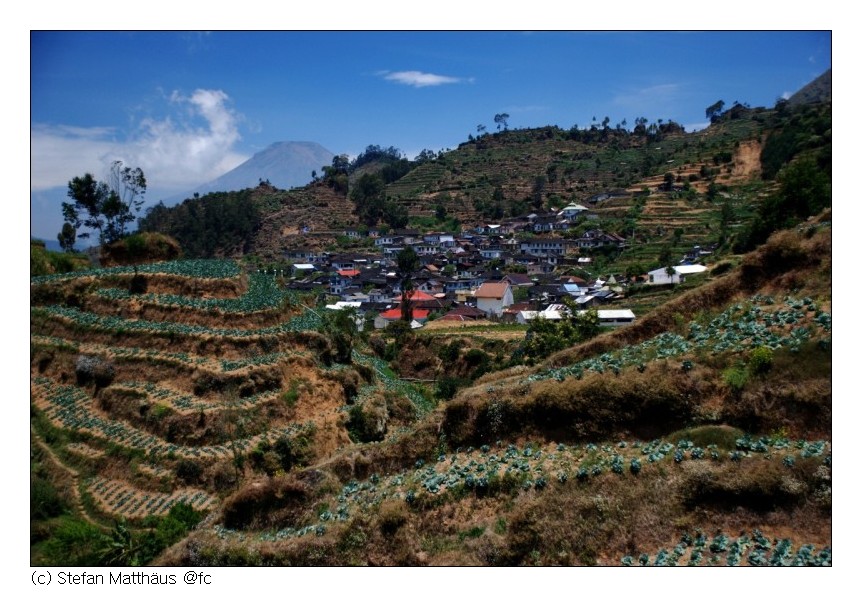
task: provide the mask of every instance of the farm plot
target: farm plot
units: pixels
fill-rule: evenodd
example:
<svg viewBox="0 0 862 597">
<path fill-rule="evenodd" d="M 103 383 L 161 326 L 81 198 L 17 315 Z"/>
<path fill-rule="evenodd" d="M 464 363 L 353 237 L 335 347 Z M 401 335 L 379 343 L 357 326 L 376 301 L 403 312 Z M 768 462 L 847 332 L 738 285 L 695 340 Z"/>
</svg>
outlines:
<svg viewBox="0 0 862 597">
<path fill-rule="evenodd" d="M 279 393 L 274 391 L 266 392 L 233 399 L 229 402 L 206 400 L 191 394 L 179 392 L 158 385 L 152 382 L 144 382 L 133 381 L 111 385 L 110 390 L 124 392 L 141 397 L 152 403 L 165 405 L 181 414 L 187 414 L 205 411 L 220 410 L 227 408 L 248 409 L 278 398 Z"/>
<path fill-rule="evenodd" d="M 720 449 L 717 445 L 698 446 L 686 439 L 673 443 L 659 439 L 645 443 L 641 441 L 577 445 L 551 444 L 542 449 L 529 444 L 519 447 L 514 444 L 461 448 L 452 453 L 439 455 L 435 462 L 416 461 L 413 469 L 386 476 L 372 475 L 365 481 L 351 480 L 323 507 L 315 524 L 281 529 L 255 536 L 259 539 L 274 541 L 310 533 L 325 534 L 328 525 L 348 520 L 360 513 L 370 512 L 385 501 L 402 501 L 413 504 L 420 500 L 431 500 L 451 492 L 455 499 L 467 495 L 483 496 L 502 491 L 541 492 L 566 483 L 588 484 L 604 475 L 626 476 L 634 481 L 646 468 L 660 464 L 675 466 L 689 460 L 717 463 L 739 463 L 746 459 L 779 459 L 784 467 L 793 468 L 798 459 L 819 459 L 824 466 L 831 467 L 831 444 L 826 441 L 795 440 L 742 436 L 733 450 Z M 246 537 L 243 533 L 219 527 L 216 532 L 221 537 Z"/>
<path fill-rule="evenodd" d="M 241 271 L 236 262 L 229 260 L 203 260 L 185 260 L 139 265 L 137 269 L 132 266 L 120 266 L 108 268 L 103 268 L 32 277 L 31 284 L 39 284 L 83 278 L 97 278 L 121 275 L 148 274 L 164 274 L 192 278 L 217 279 L 233 278 L 240 275 Z"/>
<path fill-rule="evenodd" d="M 547 370 L 527 377 L 522 383 L 529 383 L 549 379 L 561 380 L 570 376 L 580 377 L 587 371 L 603 372 L 607 371 L 618 372 L 625 366 L 644 366 L 653 360 L 674 358 L 689 354 L 698 349 L 708 349 L 714 354 L 739 352 L 761 346 L 777 349 L 784 347 L 795 353 L 805 341 L 819 336 L 822 349 L 827 350 L 831 347 L 831 315 L 819 309 L 812 298 L 795 299 L 787 296 L 780 305 L 773 297 L 758 295 L 746 302 L 731 306 L 705 326 L 692 322 L 687 338 L 668 332 L 660 334 L 650 340 L 561 368 Z M 694 366 L 693 361 L 685 361 L 683 366 Z"/>
<path fill-rule="evenodd" d="M 247 292 L 238 298 L 201 298 L 178 295 L 152 293 L 131 295 L 128 290 L 116 288 L 103 288 L 96 291 L 99 296 L 118 302 L 129 301 L 133 296 L 136 301 L 164 306 L 170 306 L 226 314 L 246 314 L 279 309 L 287 301 L 293 303 L 296 299 L 295 293 L 280 289 L 274 277 L 269 275 L 255 273 L 250 275 Z"/>
<path fill-rule="evenodd" d="M 307 430 L 312 424 L 291 424 L 283 428 L 271 429 L 264 433 L 248 437 L 240 437 L 228 443 L 198 447 L 184 446 L 170 443 L 121 421 L 107 419 L 94 409 L 92 401 L 82 390 L 74 386 L 56 384 L 51 379 L 36 377 L 31 384 L 31 393 L 34 406 L 43 413 L 52 424 L 63 428 L 81 431 L 129 448 L 142 450 L 152 458 L 172 455 L 179 457 L 197 459 L 221 459 L 232 457 L 234 453 L 245 453 L 250 451 L 263 440 L 274 442 L 283 437 L 292 437 Z"/>
<path fill-rule="evenodd" d="M 92 460 L 105 456 L 104 451 L 93 447 L 85 443 L 79 442 L 71 443 L 66 445 L 66 450 L 73 454 Z"/>
<path fill-rule="evenodd" d="M 109 514 L 122 516 L 132 519 L 142 518 L 153 515 L 158 516 L 166 515 L 175 504 L 182 503 L 186 504 L 197 510 L 207 510 L 219 503 L 217 498 L 201 490 L 185 489 L 176 491 L 169 494 L 141 490 L 121 481 L 96 477 L 89 480 L 85 483 L 86 491 L 92 495 L 99 508 Z"/>
</svg>

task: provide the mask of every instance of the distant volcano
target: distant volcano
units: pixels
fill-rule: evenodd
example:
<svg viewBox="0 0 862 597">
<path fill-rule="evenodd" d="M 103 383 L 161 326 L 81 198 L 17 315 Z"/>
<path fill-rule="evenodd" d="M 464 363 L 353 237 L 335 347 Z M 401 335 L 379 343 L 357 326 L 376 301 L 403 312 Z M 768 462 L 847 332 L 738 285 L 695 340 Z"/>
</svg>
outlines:
<svg viewBox="0 0 862 597">
<path fill-rule="evenodd" d="M 275 187 L 285 189 L 304 186 L 310 182 L 312 170 L 320 173 L 323 166 L 331 165 L 334 154 L 317 143 L 313 142 L 287 141 L 274 143 L 245 162 L 216 179 L 202 185 L 188 193 L 186 198 L 196 192 L 202 195 L 212 192 L 234 191 L 257 186 L 259 182 L 268 180 Z"/>
</svg>

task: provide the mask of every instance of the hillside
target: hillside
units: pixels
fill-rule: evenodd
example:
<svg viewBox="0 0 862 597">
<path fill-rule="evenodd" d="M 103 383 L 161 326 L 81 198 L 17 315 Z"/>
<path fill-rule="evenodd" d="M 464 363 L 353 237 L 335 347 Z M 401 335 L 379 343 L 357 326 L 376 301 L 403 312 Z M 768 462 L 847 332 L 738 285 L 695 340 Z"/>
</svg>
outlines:
<svg viewBox="0 0 862 597">
<path fill-rule="evenodd" d="M 427 230 L 441 229 L 458 230 L 530 213 L 559 209 L 571 201 L 590 207 L 590 219 L 571 232 L 572 236 L 592 226 L 622 235 L 629 241 L 623 251 L 600 255 L 599 265 L 616 273 L 644 271 L 655 265 L 664 251 L 675 253 L 687 247 L 728 243 L 750 223 L 762 200 L 775 190 L 775 174 L 783 164 L 804 153 L 813 154 L 831 145 L 831 131 L 819 128 L 821 122 L 831 123 L 831 105 L 819 104 L 781 111 L 735 105 L 707 129 L 685 134 L 675 123 L 640 123 L 635 129 L 603 128 L 562 130 L 556 127 L 505 131 L 479 136 L 446 153 L 426 155 L 399 173 L 397 178 L 385 185 L 385 198 L 406 209 L 411 227 Z M 288 249 L 303 248 L 336 250 L 345 229 L 361 225 L 356 203 L 349 197 L 361 173 L 376 172 L 383 166 L 371 160 L 352 172 L 346 187 L 338 188 L 324 179 L 300 189 L 282 191 L 262 183 L 255 189 L 252 209 L 255 218 L 243 244 L 221 242 L 211 246 L 233 245 L 235 249 L 228 253 L 210 249 L 190 251 L 186 245 L 200 245 L 199 235 L 214 236 L 209 232 L 189 230 L 186 217 L 150 213 L 141 223 L 142 229 L 160 231 L 178 239 L 190 257 L 246 256 L 260 263 L 278 263 Z M 184 201 L 185 210 L 207 211 L 213 195 Z M 669 176 L 673 181 L 672 189 L 666 189 Z M 217 195 L 232 198 L 236 192 Z"/>
<path fill-rule="evenodd" d="M 153 208 L 139 224 L 145 235 L 124 238 L 102 254 L 102 268 L 90 269 L 81 256 L 50 253 L 31 243 L 31 565 L 551 565 L 832 566 L 832 282 L 831 101 L 817 101 L 832 84 L 823 79 L 798 102 L 779 102 L 771 110 L 734 103 L 701 132 L 685 133 L 676 123 L 638 119 L 634 126 L 508 130 L 479 136 L 441 154 L 425 151 L 410 162 L 396 148 L 371 145 L 353 160 L 338 155 L 305 187 L 284 190 L 270 179 Z M 405 317 L 402 298 L 415 300 Z"/>
<path fill-rule="evenodd" d="M 361 336 L 316 304 L 315 298 L 282 290 L 271 276 L 243 274 L 233 261 L 186 261 L 139 266 L 147 284 L 142 295 L 127 292 L 133 272 L 128 266 L 31 278 L 31 486 L 38 488 L 31 512 L 32 564 L 63 561 L 85 565 L 107 561 L 179 565 L 318 564 L 528 564 L 831 565 L 831 214 L 826 212 L 797 229 L 780 233 L 715 279 L 668 302 L 637 323 L 559 353 L 535 368 L 496 366 L 512 349 L 498 341 Z M 400 379 L 392 368 L 411 355 L 413 367 L 437 354 L 449 371 L 474 369 L 480 356 L 489 372 L 449 400 L 438 400 L 429 386 Z M 128 552 L 117 533 L 139 547 Z"/>
</svg>

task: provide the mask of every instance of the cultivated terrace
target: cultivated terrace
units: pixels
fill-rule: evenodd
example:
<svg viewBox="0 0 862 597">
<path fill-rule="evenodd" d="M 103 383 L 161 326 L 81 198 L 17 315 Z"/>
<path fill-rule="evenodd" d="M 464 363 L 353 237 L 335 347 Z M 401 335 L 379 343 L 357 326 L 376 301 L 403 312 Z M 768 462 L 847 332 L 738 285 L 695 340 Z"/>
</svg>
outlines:
<svg viewBox="0 0 862 597">
<path fill-rule="evenodd" d="M 554 127 L 483 134 L 448 152 L 424 151 L 416 161 L 373 145 L 352 163 L 339 159 L 308 187 L 286 191 L 268 186 L 190 199 L 174 208 L 158 207 L 140 222 L 141 233 L 172 236 L 185 257 L 144 259 L 127 265 L 88 266 L 81 260 L 51 258 L 42 246 L 31 246 L 31 563 L 35 565 L 454 565 L 831 566 L 832 518 L 831 103 L 767 108 L 736 105 L 699 133 L 686 133 L 675 123 L 565 130 Z"/>
</svg>

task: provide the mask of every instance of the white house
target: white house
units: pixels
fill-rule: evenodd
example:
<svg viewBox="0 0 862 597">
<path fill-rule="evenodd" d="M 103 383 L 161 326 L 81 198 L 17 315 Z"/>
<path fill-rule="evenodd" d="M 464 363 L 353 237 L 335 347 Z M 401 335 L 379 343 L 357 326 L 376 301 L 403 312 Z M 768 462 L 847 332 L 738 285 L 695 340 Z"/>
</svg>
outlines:
<svg viewBox="0 0 862 597">
<path fill-rule="evenodd" d="M 514 303 L 511 287 L 508 283 L 497 283 L 485 282 L 475 291 L 476 307 L 482 311 L 489 314 L 500 314 L 507 307 Z"/>
<path fill-rule="evenodd" d="M 315 271 L 315 267 L 313 264 L 305 263 L 298 263 L 292 265 L 292 276 L 302 276 L 310 274 Z"/>
<path fill-rule="evenodd" d="M 582 213 L 588 211 L 588 208 L 575 203 L 571 203 L 563 208 L 560 213 L 561 216 L 566 219 L 571 219 L 576 218 Z"/>
<path fill-rule="evenodd" d="M 539 318 L 551 321 L 558 321 L 569 314 L 568 308 L 564 305 L 560 304 L 552 304 L 542 311 L 532 311 L 526 310 L 518 312 L 516 316 L 517 323 L 522 324 L 526 324 L 535 319 Z"/>
<path fill-rule="evenodd" d="M 674 273 L 669 275 L 666 268 L 661 268 L 648 272 L 649 278 L 647 284 L 657 285 L 666 284 L 676 284 L 684 282 L 688 276 L 702 273 L 707 270 L 706 266 L 694 264 L 696 265 L 680 265 L 671 267 Z"/>
<path fill-rule="evenodd" d="M 603 326 L 618 326 L 627 325 L 633 323 L 636 317 L 634 313 L 629 309 L 621 310 L 603 310 L 599 309 L 597 312 L 599 323 Z"/>
</svg>

